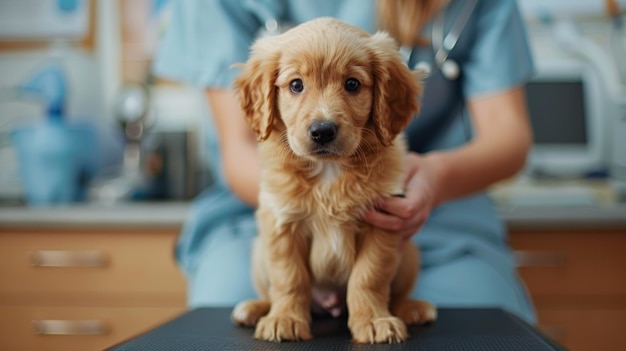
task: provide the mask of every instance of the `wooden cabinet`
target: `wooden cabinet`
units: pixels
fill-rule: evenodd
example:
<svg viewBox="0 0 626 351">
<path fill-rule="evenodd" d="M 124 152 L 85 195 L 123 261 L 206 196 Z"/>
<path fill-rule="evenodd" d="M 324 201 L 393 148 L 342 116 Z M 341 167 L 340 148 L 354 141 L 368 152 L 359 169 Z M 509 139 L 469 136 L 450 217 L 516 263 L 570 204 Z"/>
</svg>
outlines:
<svg viewBox="0 0 626 351">
<path fill-rule="evenodd" d="M 185 282 L 175 263 L 173 252 L 175 240 L 179 230 L 175 228 L 161 229 L 150 228 L 120 229 L 60 228 L 49 229 L 17 227 L 13 228 L 0 228 L 0 317 L 0 349 L 13 351 L 48 350 L 81 351 L 100 350 L 153 327 L 185 311 Z"/>
<path fill-rule="evenodd" d="M 149 227 L 135 224 L 108 228 L 86 224 L 87 220 L 67 226 L 55 222 L 51 215 L 45 218 L 52 226 L 40 224 L 29 226 L 24 218 L 14 220 L 18 225 L 7 226 L 8 214 L 0 225 L 0 350 L 23 351 L 78 350 L 83 351 L 100 350 L 151 328 L 185 311 L 186 295 L 184 278 L 174 262 L 173 249 L 180 228 L 170 223 L 178 223 L 184 208 L 179 210 L 150 208 L 155 219 L 141 223 L 157 223 Z M 540 328 L 573 351 L 626 350 L 626 229 L 583 230 L 519 228 L 513 225 L 511 229 L 511 244 L 516 252 L 520 273 L 528 287 L 537 309 Z M 77 212 L 75 217 L 98 219 L 92 212 Z M 174 217 L 166 217 L 169 212 L 178 214 Z M 116 216 L 123 217 L 123 213 L 114 212 Z"/>
<path fill-rule="evenodd" d="M 626 244 L 626 230 L 512 230 L 511 235 L 511 243 L 516 252 L 520 273 L 530 291 L 537 310 L 540 328 L 552 337 L 573 351 L 618 350 L 626 350 Z"/>
</svg>

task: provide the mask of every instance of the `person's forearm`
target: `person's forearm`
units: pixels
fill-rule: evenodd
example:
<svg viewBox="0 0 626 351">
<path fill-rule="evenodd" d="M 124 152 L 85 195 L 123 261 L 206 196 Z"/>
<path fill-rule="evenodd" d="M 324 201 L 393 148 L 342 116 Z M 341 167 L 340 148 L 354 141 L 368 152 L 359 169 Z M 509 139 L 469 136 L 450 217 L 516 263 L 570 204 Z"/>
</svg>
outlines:
<svg viewBox="0 0 626 351">
<path fill-rule="evenodd" d="M 425 155 L 426 162 L 432 162 L 438 170 L 437 184 L 439 184 L 435 202 L 439 205 L 443 202 L 472 194 L 484 190 L 494 183 L 512 176 L 518 172 L 523 166 L 526 158 L 526 148 L 522 145 L 502 142 L 471 143 L 464 147 L 451 151 L 433 152 Z"/>
<path fill-rule="evenodd" d="M 526 111 L 524 94 L 517 89 L 491 98 L 484 98 L 477 102 L 470 103 L 470 110 L 474 115 L 473 119 L 476 133 L 474 139 L 466 145 L 457 149 L 446 151 L 436 151 L 425 155 L 426 162 L 431 162 L 435 168 L 437 189 L 435 197 L 438 204 L 443 202 L 472 194 L 484 190 L 496 182 L 511 177 L 523 168 L 532 141 L 532 137 Z"/>
<path fill-rule="evenodd" d="M 228 184 L 231 189 L 241 200 L 254 207 L 258 205 L 259 182 L 260 172 L 260 168 L 257 151 L 245 145 L 232 145 L 227 152 L 223 152 L 222 168 Z"/>
<path fill-rule="evenodd" d="M 243 113 L 233 92 L 224 90 L 208 90 L 207 95 L 218 131 L 222 161 L 220 166 L 226 181 L 235 195 L 250 205 L 256 207 L 258 203 L 259 182 L 260 174 L 260 166 L 257 151 L 257 143 L 252 131 L 243 118 Z"/>
</svg>

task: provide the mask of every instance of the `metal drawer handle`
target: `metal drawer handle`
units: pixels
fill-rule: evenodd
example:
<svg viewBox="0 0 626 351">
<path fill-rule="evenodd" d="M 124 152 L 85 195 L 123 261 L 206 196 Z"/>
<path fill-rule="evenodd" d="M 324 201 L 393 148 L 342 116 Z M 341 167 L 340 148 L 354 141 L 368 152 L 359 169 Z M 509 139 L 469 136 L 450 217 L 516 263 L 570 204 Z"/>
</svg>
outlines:
<svg viewBox="0 0 626 351">
<path fill-rule="evenodd" d="M 567 257 L 566 253 L 562 252 L 544 251 L 519 251 L 515 250 L 514 255 L 517 267 L 564 267 L 567 262 Z"/>
<path fill-rule="evenodd" d="M 105 322 L 100 320 L 34 320 L 32 323 L 33 329 L 36 334 L 43 335 L 101 335 L 109 333 L 109 329 Z"/>
<path fill-rule="evenodd" d="M 86 267 L 99 268 L 107 266 L 108 262 L 107 256 L 102 252 L 93 250 L 83 251 L 44 250 L 38 250 L 29 252 L 29 258 L 32 266 L 37 267 Z"/>
</svg>

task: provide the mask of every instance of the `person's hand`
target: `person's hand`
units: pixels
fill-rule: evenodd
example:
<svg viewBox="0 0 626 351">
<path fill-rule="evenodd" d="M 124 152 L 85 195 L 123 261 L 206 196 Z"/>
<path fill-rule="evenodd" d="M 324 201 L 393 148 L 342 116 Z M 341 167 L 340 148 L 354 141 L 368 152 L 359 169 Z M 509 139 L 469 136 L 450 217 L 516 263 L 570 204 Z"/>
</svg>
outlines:
<svg viewBox="0 0 626 351">
<path fill-rule="evenodd" d="M 414 153 L 409 153 L 406 158 L 407 172 L 404 197 L 387 197 L 380 200 L 376 207 L 369 210 L 364 217 L 364 221 L 384 229 L 398 232 L 403 239 L 399 248 L 401 251 L 409 239 L 418 232 L 429 216 L 436 203 L 437 172 L 436 165 L 425 157 Z"/>
</svg>

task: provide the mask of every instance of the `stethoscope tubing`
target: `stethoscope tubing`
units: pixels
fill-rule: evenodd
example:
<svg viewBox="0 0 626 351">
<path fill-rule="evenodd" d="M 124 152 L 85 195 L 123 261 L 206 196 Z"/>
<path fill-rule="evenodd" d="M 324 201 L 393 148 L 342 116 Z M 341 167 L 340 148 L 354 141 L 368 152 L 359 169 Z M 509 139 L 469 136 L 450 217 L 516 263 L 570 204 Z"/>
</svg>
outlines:
<svg viewBox="0 0 626 351">
<path fill-rule="evenodd" d="M 449 32 L 444 37 L 445 25 L 445 16 L 446 8 L 442 9 L 434 18 L 431 31 L 431 46 L 433 53 L 433 58 L 434 64 L 441 72 L 446 79 L 455 80 L 459 78 L 460 74 L 460 68 L 457 62 L 449 57 L 450 52 L 455 48 L 462 33 L 477 4 L 477 0 L 466 0 L 460 13 Z M 432 70 L 431 64 L 424 61 L 420 61 L 415 64 L 413 69 L 424 70 L 430 73 Z M 411 58 L 412 48 L 402 47 L 401 52 L 407 59 L 408 63 Z M 440 43 L 438 47 L 435 47 L 436 43 Z"/>
</svg>

